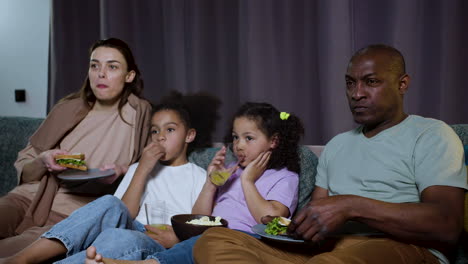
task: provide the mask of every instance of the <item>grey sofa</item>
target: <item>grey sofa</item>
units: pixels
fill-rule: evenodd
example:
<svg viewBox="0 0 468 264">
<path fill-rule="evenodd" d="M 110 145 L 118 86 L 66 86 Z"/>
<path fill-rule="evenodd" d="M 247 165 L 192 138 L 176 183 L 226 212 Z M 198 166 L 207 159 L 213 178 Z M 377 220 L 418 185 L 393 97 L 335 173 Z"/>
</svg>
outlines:
<svg viewBox="0 0 468 264">
<path fill-rule="evenodd" d="M 44 119 L 40 118 L 18 117 L 4 117 L 0 116 L 0 136 L 3 140 L 0 140 L 0 169 L 3 173 L 0 176 L 0 196 L 2 196 L 15 187 L 18 183 L 16 170 L 13 165 L 17 157 L 18 152 L 27 145 L 29 138 L 40 125 Z M 301 180 L 299 195 L 299 206 L 302 207 L 307 203 L 315 182 L 315 170 L 318 160 L 317 156 L 305 146 L 301 146 L 300 150 L 301 164 L 301 175 L 305 175 Z M 199 149 L 192 152 L 189 156 L 189 160 L 202 167 L 206 168 L 214 155 L 219 148 L 211 148 Z"/>
<path fill-rule="evenodd" d="M 0 196 L 2 196 L 12 189 L 18 184 L 17 179 L 16 170 L 13 165 L 17 157 L 18 152 L 26 146 L 30 137 L 43 121 L 43 118 L 15 117 L 0 117 L 0 171 L 2 172 L 0 175 Z"/>
<path fill-rule="evenodd" d="M 13 165 L 19 151 L 26 146 L 29 138 L 39 126 L 43 120 L 42 118 L 14 117 L 4 117 L 0 116 L 0 135 L 2 139 L 0 142 L 0 171 L 3 171 L 0 175 L 0 195 L 1 197 L 17 185 L 17 180 L 16 171 Z M 301 167 L 299 193 L 299 203 L 298 207 L 302 208 L 307 202 L 313 189 L 315 182 L 315 178 L 316 168 L 320 151 L 323 146 L 300 146 Z M 197 149 L 189 155 L 189 160 L 204 168 L 208 166 L 209 162 L 219 148 Z M 468 263 L 468 241 L 466 231 L 460 242 L 452 263 L 460 264 L 464 263 Z M 452 127 L 461 139 L 464 145 L 468 145 L 468 124 L 459 124 L 457 125 L 452 125 Z"/>
</svg>

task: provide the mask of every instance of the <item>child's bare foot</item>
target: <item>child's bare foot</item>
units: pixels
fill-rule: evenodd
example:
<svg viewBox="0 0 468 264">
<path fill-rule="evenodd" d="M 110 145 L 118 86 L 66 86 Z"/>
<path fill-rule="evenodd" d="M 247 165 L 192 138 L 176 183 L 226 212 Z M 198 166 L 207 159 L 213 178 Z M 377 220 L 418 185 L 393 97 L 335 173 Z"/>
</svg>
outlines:
<svg viewBox="0 0 468 264">
<path fill-rule="evenodd" d="M 101 254 L 97 254 L 96 249 L 94 246 L 91 246 L 87 248 L 86 253 L 86 257 L 85 264 L 103 264 L 102 256 Z"/>
<path fill-rule="evenodd" d="M 94 246 L 90 246 L 86 251 L 86 257 L 85 264 L 159 264 L 159 262 L 155 260 L 152 259 L 148 260 L 135 261 L 125 260 L 117 260 L 105 258 L 100 254 L 96 253 L 96 249 Z"/>
</svg>

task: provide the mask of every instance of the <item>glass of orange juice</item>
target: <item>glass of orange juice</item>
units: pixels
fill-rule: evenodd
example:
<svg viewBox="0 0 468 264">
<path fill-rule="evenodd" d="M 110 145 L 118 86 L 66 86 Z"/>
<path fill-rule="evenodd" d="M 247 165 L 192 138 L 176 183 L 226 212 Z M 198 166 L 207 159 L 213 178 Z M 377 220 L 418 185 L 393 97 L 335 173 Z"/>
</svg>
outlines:
<svg viewBox="0 0 468 264">
<path fill-rule="evenodd" d="M 224 185 L 229 178 L 235 171 L 238 167 L 238 164 L 240 163 L 237 163 L 232 166 L 228 168 L 224 168 L 219 170 L 213 170 L 210 174 L 209 176 L 212 183 L 218 186 L 220 186 Z"/>
<path fill-rule="evenodd" d="M 167 208 L 166 203 L 164 200 L 157 200 L 151 203 L 144 203 L 147 222 L 147 224 L 158 228 L 164 230 L 166 230 L 169 223 L 169 217 Z"/>
</svg>

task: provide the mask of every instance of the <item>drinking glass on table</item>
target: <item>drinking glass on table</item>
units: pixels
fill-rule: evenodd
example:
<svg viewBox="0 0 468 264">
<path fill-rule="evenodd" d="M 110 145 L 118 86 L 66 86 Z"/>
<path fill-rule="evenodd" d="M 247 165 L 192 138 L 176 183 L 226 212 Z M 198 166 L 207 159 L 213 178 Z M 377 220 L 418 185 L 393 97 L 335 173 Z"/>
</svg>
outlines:
<svg viewBox="0 0 468 264">
<path fill-rule="evenodd" d="M 161 229 L 165 230 L 169 222 L 169 218 L 168 209 L 165 201 L 161 200 L 156 200 L 156 201 L 149 203 L 144 203 L 147 222 L 147 224 L 158 228 Z"/>
</svg>

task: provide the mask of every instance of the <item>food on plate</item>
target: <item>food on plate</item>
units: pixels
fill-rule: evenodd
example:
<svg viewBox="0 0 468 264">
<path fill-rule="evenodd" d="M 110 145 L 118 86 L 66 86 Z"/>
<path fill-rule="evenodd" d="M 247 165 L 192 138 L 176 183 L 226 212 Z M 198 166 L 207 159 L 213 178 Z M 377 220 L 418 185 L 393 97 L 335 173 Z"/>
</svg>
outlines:
<svg viewBox="0 0 468 264">
<path fill-rule="evenodd" d="M 56 163 L 60 165 L 61 166 L 69 168 L 76 169 L 84 171 L 87 171 L 87 166 L 84 160 L 85 159 L 85 155 L 80 153 L 76 153 L 72 154 L 64 155 L 66 154 L 60 154 L 55 156 Z"/>
<path fill-rule="evenodd" d="M 275 217 L 272 221 L 267 224 L 265 229 L 265 233 L 272 235 L 285 235 L 288 227 L 291 221 L 292 220 L 282 217 Z"/>
<path fill-rule="evenodd" d="M 221 217 L 217 216 L 216 216 L 214 221 L 211 221 L 209 217 L 208 216 L 204 216 L 198 219 L 193 219 L 189 221 L 185 222 L 187 223 L 196 225 L 213 226 L 220 226 L 222 225 L 221 221 Z"/>
</svg>

